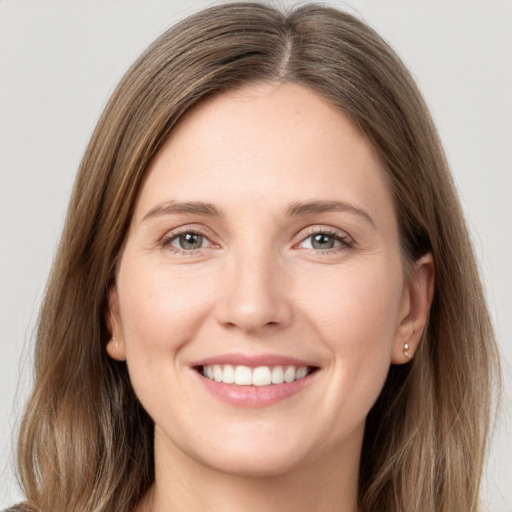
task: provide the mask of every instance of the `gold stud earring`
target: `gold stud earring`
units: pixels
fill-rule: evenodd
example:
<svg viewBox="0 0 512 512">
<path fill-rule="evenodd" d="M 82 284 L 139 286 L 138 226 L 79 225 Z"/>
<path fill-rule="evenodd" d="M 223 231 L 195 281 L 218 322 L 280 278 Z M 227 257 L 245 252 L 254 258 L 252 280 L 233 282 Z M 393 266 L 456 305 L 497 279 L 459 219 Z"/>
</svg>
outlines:
<svg viewBox="0 0 512 512">
<path fill-rule="evenodd" d="M 403 352 L 405 356 L 409 359 L 413 358 L 409 351 L 409 346 L 406 342 L 404 345 Z"/>
</svg>

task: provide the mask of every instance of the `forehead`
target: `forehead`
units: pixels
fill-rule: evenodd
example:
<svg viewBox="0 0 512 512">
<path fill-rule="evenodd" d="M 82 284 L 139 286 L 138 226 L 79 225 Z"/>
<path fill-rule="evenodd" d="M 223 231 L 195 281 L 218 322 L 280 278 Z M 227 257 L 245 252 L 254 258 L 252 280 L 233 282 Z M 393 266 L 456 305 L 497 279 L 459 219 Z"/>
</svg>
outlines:
<svg viewBox="0 0 512 512">
<path fill-rule="evenodd" d="M 385 171 L 376 153 L 346 115 L 330 103 L 305 87 L 296 84 L 285 83 L 281 84 L 254 84 L 217 95 L 202 102 L 186 114 L 149 165 L 140 191 L 136 214 L 140 214 L 154 203 L 168 199 L 221 202 L 223 208 L 244 206 L 248 200 L 270 207 L 299 200 L 349 200 L 357 202 L 376 216 L 380 216 L 384 207 L 393 210 L 393 202 Z"/>
</svg>

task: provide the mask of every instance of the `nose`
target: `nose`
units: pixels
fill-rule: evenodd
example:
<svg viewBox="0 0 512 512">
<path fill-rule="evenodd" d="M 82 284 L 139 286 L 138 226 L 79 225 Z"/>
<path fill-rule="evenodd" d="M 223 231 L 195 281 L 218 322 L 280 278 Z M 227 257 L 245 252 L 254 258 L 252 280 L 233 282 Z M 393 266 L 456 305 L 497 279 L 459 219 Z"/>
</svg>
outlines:
<svg viewBox="0 0 512 512">
<path fill-rule="evenodd" d="M 256 250 L 234 255 L 227 264 L 226 272 L 223 278 L 219 300 L 216 307 L 217 320 L 226 328 L 236 328 L 246 333 L 256 334 L 264 331 L 281 329 L 289 325 L 293 317 L 292 304 L 288 292 L 290 282 L 282 265 L 272 251 Z"/>
</svg>

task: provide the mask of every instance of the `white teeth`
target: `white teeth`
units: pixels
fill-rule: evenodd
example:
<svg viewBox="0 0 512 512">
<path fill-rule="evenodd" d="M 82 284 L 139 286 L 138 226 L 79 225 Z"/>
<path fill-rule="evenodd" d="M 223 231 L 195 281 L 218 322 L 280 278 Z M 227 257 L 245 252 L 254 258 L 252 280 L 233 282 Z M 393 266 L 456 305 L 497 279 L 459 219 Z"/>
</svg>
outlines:
<svg viewBox="0 0 512 512">
<path fill-rule="evenodd" d="M 279 384 L 284 383 L 284 372 L 282 367 L 281 366 L 277 366 L 272 369 L 271 380 L 273 384 Z"/>
<path fill-rule="evenodd" d="M 218 382 L 221 382 L 223 379 L 223 371 L 221 366 L 219 365 L 213 365 L 213 372 L 214 380 Z"/>
<path fill-rule="evenodd" d="M 233 366 L 229 365 L 225 365 L 224 368 L 222 381 L 225 383 L 231 384 L 235 382 L 235 369 Z"/>
<path fill-rule="evenodd" d="M 240 385 L 252 385 L 252 373 L 251 368 L 244 366 L 237 366 L 235 370 L 235 384 Z"/>
<path fill-rule="evenodd" d="M 220 365 L 216 364 L 203 366 L 202 371 L 203 376 L 215 381 L 230 384 L 234 384 L 244 386 L 268 386 L 272 384 L 277 384 L 288 383 L 305 378 L 309 373 L 308 367 L 302 366 L 297 368 L 293 366 L 276 366 L 272 367 L 266 366 L 260 366 L 255 368 L 251 368 L 246 366 Z"/>
<path fill-rule="evenodd" d="M 308 372 L 307 367 L 299 367 L 296 372 L 295 376 L 295 380 L 298 380 L 303 378 L 306 377 Z"/>
<path fill-rule="evenodd" d="M 284 379 L 286 383 L 289 383 L 294 381 L 295 379 L 295 368 L 292 366 L 288 366 L 284 372 Z"/>
<path fill-rule="evenodd" d="M 263 367 L 258 367 L 253 370 L 252 379 L 252 384 L 255 386 L 267 386 L 271 384 L 271 372 L 270 368 L 266 366 L 261 366 Z"/>
</svg>

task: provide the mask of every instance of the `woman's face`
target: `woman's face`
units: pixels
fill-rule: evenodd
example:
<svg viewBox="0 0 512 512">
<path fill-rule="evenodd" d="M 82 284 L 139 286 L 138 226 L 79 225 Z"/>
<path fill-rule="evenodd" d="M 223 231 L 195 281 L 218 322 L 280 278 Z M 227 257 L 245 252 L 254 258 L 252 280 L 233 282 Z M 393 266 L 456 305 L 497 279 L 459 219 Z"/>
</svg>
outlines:
<svg viewBox="0 0 512 512">
<path fill-rule="evenodd" d="M 126 359 L 135 393 L 156 424 L 155 443 L 157 453 L 173 453 L 220 470 L 242 474 L 276 474 L 332 456 L 358 458 L 367 413 L 379 395 L 391 363 L 406 362 L 402 347 L 414 330 L 411 284 L 405 284 L 399 248 L 399 236 L 391 192 L 379 158 L 345 115 L 318 96 L 299 85 L 254 85 L 216 96 L 200 104 L 181 121 L 151 163 L 143 181 L 120 260 L 116 282 L 110 294 L 111 315 L 109 319 L 117 345 L 110 341 L 107 349 L 113 358 Z"/>
</svg>

